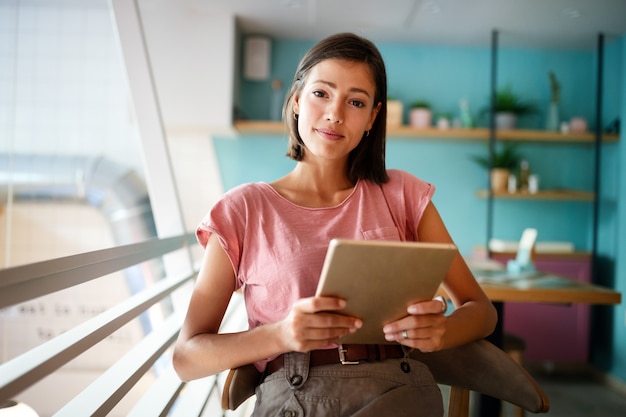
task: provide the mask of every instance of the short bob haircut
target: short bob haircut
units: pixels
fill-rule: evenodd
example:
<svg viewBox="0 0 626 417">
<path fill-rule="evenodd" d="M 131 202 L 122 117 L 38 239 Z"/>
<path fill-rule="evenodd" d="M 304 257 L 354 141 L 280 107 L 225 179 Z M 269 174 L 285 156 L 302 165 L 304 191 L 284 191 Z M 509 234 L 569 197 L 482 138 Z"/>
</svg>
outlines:
<svg viewBox="0 0 626 417">
<path fill-rule="evenodd" d="M 346 174 L 351 181 L 355 182 L 360 179 L 366 179 L 378 184 L 386 183 L 388 179 L 385 164 L 386 123 L 387 107 L 387 81 L 385 65 L 381 55 L 376 46 L 370 41 L 352 33 L 340 33 L 325 38 L 310 49 L 300 62 L 295 74 L 294 79 L 285 101 L 283 109 L 283 117 L 289 133 L 289 145 L 287 156 L 292 159 L 298 161 L 302 160 L 305 151 L 305 147 L 298 130 L 298 122 L 293 110 L 294 100 L 301 92 L 310 70 L 320 62 L 329 59 L 338 59 L 366 63 L 369 67 L 374 78 L 375 87 L 374 106 L 380 103 L 381 107 L 370 131 L 366 133 L 367 139 L 362 140 L 349 156 Z"/>
</svg>

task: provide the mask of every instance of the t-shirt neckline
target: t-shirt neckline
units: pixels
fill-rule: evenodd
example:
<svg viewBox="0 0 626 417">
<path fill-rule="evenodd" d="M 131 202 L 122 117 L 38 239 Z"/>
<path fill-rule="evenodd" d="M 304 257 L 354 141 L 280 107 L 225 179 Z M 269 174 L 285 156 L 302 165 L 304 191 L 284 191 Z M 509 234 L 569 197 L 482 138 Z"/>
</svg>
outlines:
<svg viewBox="0 0 626 417">
<path fill-rule="evenodd" d="M 359 179 L 347 197 L 343 201 L 338 204 L 334 206 L 324 207 L 308 207 L 299 205 L 286 198 L 267 182 L 259 182 L 260 185 L 270 190 L 273 196 L 279 200 L 294 207 L 306 210 L 330 210 L 342 207 L 350 201 L 360 187 L 361 185 L 361 180 Z"/>
</svg>

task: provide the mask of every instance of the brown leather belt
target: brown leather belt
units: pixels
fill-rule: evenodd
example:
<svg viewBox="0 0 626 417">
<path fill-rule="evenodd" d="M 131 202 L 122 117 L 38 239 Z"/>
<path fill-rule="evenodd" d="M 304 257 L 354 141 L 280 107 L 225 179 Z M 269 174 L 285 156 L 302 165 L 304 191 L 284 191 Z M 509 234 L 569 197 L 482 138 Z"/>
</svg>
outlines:
<svg viewBox="0 0 626 417">
<path fill-rule="evenodd" d="M 336 349 L 315 350 L 310 352 L 310 360 L 309 367 L 331 364 L 358 364 L 363 361 L 371 362 L 384 360 L 387 358 L 401 358 L 405 356 L 403 349 L 400 345 L 345 344 Z M 280 355 L 275 359 L 267 364 L 266 371 L 267 375 L 271 374 L 283 368 L 284 364 L 284 355 Z"/>
</svg>

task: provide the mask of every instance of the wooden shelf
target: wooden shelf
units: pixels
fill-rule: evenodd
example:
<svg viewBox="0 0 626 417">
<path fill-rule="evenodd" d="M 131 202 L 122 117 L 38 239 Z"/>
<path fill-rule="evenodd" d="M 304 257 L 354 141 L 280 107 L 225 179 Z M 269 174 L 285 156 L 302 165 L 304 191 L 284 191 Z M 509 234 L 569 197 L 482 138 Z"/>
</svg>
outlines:
<svg viewBox="0 0 626 417">
<path fill-rule="evenodd" d="M 571 260 L 589 260 L 592 255 L 590 251 L 574 251 L 570 252 L 562 251 L 533 251 L 532 256 L 534 260 L 542 260 L 546 259 L 551 260 L 555 258 Z M 473 249 L 473 259 L 477 259 L 478 261 L 487 259 L 487 250 L 485 246 L 475 246 Z M 492 255 L 503 258 L 510 259 L 515 259 L 517 252 L 507 251 L 492 251 Z"/>
<path fill-rule="evenodd" d="M 593 201 L 595 197 L 594 193 L 583 191 L 562 189 L 564 190 L 542 190 L 532 194 L 525 192 L 518 192 L 514 193 L 502 192 L 494 193 L 493 197 L 497 199 L 517 199 L 540 200 L 550 200 L 573 201 Z M 488 190 L 480 190 L 475 194 L 480 198 L 488 198 L 489 194 Z"/>
<path fill-rule="evenodd" d="M 282 122 L 268 121 L 254 120 L 249 121 L 236 121 L 234 124 L 235 129 L 241 133 L 269 134 L 286 134 L 287 130 L 285 126 Z"/>
<path fill-rule="evenodd" d="M 489 129 L 484 128 L 464 129 L 415 128 L 410 126 L 389 127 L 387 133 L 389 138 L 408 139 L 435 139 L 462 140 L 487 140 L 489 136 Z M 516 130 L 498 131 L 497 140 L 508 140 L 513 141 L 570 143 L 574 142 L 587 143 L 592 143 L 596 136 L 592 133 L 578 133 L 562 134 L 558 132 L 553 132 L 537 130 L 528 130 L 514 129 Z M 286 129 L 283 122 L 252 120 L 250 121 L 238 121 L 234 123 L 235 129 L 241 133 L 270 134 L 286 134 Z M 619 135 L 603 134 L 603 142 L 618 142 Z"/>
<path fill-rule="evenodd" d="M 482 128 L 465 129 L 461 128 L 442 129 L 434 128 L 416 128 L 409 126 L 396 126 L 387 128 L 387 134 L 388 138 L 396 139 L 436 139 L 463 140 L 487 140 L 489 137 L 489 130 Z"/>
<path fill-rule="evenodd" d="M 563 134 L 559 132 L 536 130 L 524 130 L 517 129 L 497 132 L 497 140 L 523 141 L 554 142 L 570 143 L 573 142 L 595 142 L 595 133 L 590 132 L 582 133 L 573 133 Z M 603 134 L 602 138 L 603 142 L 617 142 L 619 139 L 619 135 L 609 134 Z"/>
</svg>

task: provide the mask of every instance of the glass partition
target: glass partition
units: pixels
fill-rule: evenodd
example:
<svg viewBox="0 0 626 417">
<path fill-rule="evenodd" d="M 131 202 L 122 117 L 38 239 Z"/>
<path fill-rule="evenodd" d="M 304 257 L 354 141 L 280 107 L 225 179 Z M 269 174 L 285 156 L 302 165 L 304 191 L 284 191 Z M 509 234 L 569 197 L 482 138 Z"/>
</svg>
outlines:
<svg viewBox="0 0 626 417">
<path fill-rule="evenodd" d="M 0 269 L 141 241 L 156 235 L 143 166 L 143 159 L 122 56 L 107 0 L 3 0 L 0 4 Z M 152 261 L 88 284 L 0 310 L 0 364 L 104 311 L 162 276 L 162 267 L 158 261 Z M 50 415 L 150 331 L 160 316 L 161 306 L 155 306 L 141 319 L 119 331 L 45 380 L 20 394 L 18 399 L 30 405 L 43 415 Z M 123 410 L 111 415 L 127 415 Z"/>
<path fill-rule="evenodd" d="M 155 234 L 141 161 L 140 151 L 122 58 L 106 0 L 70 1 L 65 0 L 47 1 L 14 0 L 0 2 L 0 133 L 0 231 L 0 267 L 7 267 L 142 240 Z"/>
</svg>

